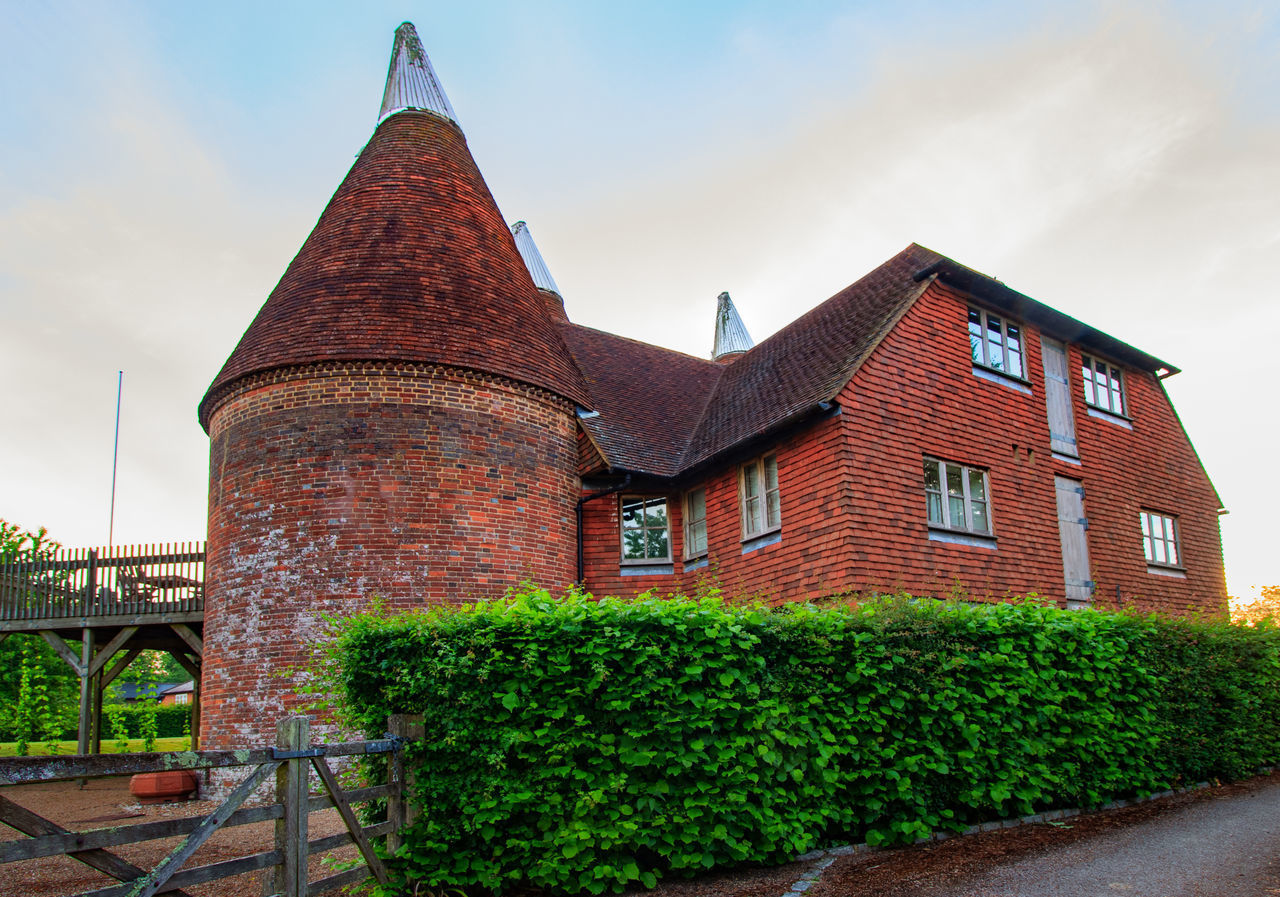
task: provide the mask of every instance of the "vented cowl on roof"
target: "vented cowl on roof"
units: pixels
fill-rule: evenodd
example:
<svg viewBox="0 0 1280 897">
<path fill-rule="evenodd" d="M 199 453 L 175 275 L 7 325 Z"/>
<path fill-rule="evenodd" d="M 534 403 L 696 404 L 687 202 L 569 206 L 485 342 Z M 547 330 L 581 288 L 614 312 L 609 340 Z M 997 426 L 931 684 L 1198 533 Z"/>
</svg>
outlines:
<svg viewBox="0 0 1280 897">
<path fill-rule="evenodd" d="M 719 362 L 732 360 L 752 348 L 754 344 L 728 293 L 723 291 L 718 297 L 713 351 L 712 359 Z"/>
</svg>

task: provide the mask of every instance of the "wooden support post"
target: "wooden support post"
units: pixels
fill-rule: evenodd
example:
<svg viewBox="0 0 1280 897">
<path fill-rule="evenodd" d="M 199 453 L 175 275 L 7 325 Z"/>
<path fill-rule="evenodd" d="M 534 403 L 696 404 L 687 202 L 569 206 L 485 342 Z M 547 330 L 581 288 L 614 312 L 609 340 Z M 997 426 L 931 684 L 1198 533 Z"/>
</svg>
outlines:
<svg viewBox="0 0 1280 897">
<path fill-rule="evenodd" d="M 287 759 L 276 772 L 276 800 L 283 805 L 283 816 L 275 822 L 275 849 L 281 852 L 282 862 L 264 876 L 264 895 L 280 895 L 284 897 L 308 897 L 308 783 L 310 767 L 309 758 Z M 280 721 L 277 726 L 276 751 L 288 753 L 303 752 L 310 748 L 310 721 L 305 717 L 292 717 Z"/>
<path fill-rule="evenodd" d="M 91 744 L 93 676 L 89 673 L 93 659 L 93 630 L 87 627 L 82 629 L 81 661 L 77 672 L 80 678 L 80 698 L 77 747 L 78 753 L 82 755 L 89 753 Z"/>
<path fill-rule="evenodd" d="M 411 783 L 404 757 L 404 748 L 400 747 L 390 758 L 388 772 L 388 783 L 392 789 L 388 799 L 388 819 L 394 827 L 387 837 L 387 850 L 393 855 L 403 843 L 401 830 L 417 819 L 418 807 L 409 797 L 408 788 Z M 422 739 L 425 734 L 422 716 L 396 714 L 388 718 L 388 732 L 394 737 L 408 741 Z"/>
<path fill-rule="evenodd" d="M 190 750 L 198 751 L 200 747 L 201 701 L 201 675 L 196 675 L 193 679 L 192 701 L 190 715 Z"/>
</svg>

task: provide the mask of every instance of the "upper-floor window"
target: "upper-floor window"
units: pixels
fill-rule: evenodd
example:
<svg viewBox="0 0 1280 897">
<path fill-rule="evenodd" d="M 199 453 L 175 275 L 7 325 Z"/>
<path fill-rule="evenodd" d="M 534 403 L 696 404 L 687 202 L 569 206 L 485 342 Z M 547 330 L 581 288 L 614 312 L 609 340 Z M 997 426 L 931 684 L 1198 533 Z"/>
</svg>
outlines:
<svg viewBox="0 0 1280 897">
<path fill-rule="evenodd" d="M 1121 370 L 1115 366 L 1086 355 L 1082 359 L 1082 375 L 1085 401 L 1090 406 L 1119 415 L 1126 415 L 1126 404 Z"/>
<path fill-rule="evenodd" d="M 932 526 L 987 535 L 991 535 L 991 525 L 987 474 L 984 470 L 925 457 L 923 466 L 928 522 Z"/>
<path fill-rule="evenodd" d="M 975 364 L 1021 379 L 1025 379 L 1025 369 L 1020 324 L 1003 317 L 972 307 L 968 311 L 968 327 L 972 358 Z"/>
<path fill-rule="evenodd" d="M 1144 554 L 1148 564 L 1163 566 L 1181 567 L 1177 518 L 1155 512 L 1140 511 L 1140 524 L 1143 537 Z"/>
<path fill-rule="evenodd" d="M 767 455 L 743 465 L 740 470 L 740 490 L 743 538 L 747 539 L 780 528 L 780 506 L 777 461 L 776 455 Z"/>
<path fill-rule="evenodd" d="M 696 558 L 707 554 L 706 490 L 700 488 L 688 492 L 685 497 L 684 518 L 684 550 L 686 558 Z"/>
<path fill-rule="evenodd" d="M 621 542 L 623 562 L 669 562 L 671 558 L 667 499 L 662 497 L 625 496 L 621 500 Z"/>
</svg>

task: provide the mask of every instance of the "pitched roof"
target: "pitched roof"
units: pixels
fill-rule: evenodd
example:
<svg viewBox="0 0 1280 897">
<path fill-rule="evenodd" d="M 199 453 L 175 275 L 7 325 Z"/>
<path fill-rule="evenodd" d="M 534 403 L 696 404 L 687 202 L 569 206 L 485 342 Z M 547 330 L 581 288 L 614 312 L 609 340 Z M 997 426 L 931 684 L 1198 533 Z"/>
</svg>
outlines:
<svg viewBox="0 0 1280 897">
<path fill-rule="evenodd" d="M 682 456 L 700 418 L 705 403 L 725 366 L 695 357 L 576 324 L 563 324 L 562 332 L 590 392 L 593 413 L 579 417 L 581 424 L 611 468 L 669 477 L 679 473 Z"/>
<path fill-rule="evenodd" d="M 942 257 L 915 244 L 726 366 L 578 325 L 569 325 L 563 330 L 569 348 L 582 371 L 597 414 L 580 420 L 612 468 L 671 478 L 747 440 L 760 436 L 835 398 L 857 368 L 926 286 L 912 278 L 917 271 Z"/>
<path fill-rule="evenodd" d="M 763 434 L 835 398 L 867 356 L 928 285 L 914 280 L 914 273 L 943 257 L 914 244 L 758 345 L 725 367 L 682 459 L 682 468 L 689 468 L 741 442 Z"/>
<path fill-rule="evenodd" d="M 277 368 L 330 361 L 378 361 L 443 364 L 504 376 L 546 389 L 580 404 L 588 403 L 581 378 L 535 285 L 456 124 L 435 111 L 398 110 L 382 121 L 325 209 L 324 213 L 205 395 L 198 414 L 205 429 L 216 405 L 242 377 Z M 408 53 L 397 36 L 397 53 Z"/>
</svg>

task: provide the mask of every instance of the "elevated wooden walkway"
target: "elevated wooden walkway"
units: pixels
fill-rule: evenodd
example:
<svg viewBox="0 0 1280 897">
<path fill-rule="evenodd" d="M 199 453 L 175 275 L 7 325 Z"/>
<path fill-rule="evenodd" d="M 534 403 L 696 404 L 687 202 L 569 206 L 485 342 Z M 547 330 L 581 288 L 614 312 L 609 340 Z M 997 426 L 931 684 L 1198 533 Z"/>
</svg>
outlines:
<svg viewBox="0 0 1280 897">
<path fill-rule="evenodd" d="M 101 710 L 103 691 L 143 650 L 160 650 L 171 654 L 195 680 L 192 710 L 193 749 L 199 728 L 199 688 L 203 638 L 204 543 L 62 550 L 0 564 L 0 640 L 21 632 L 43 637 L 75 671 L 81 682 L 79 753 L 98 753 L 101 737 Z"/>
</svg>

